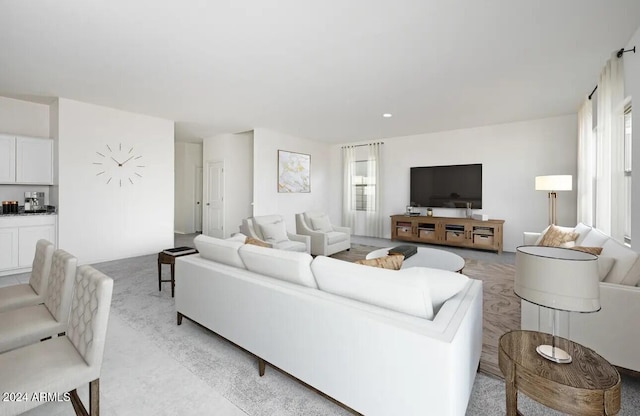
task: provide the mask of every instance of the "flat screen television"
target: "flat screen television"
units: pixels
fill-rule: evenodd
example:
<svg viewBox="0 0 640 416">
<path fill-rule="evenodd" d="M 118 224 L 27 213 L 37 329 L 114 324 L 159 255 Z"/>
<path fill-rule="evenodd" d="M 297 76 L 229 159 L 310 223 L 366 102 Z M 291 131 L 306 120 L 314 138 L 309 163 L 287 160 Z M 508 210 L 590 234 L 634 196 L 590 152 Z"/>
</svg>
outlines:
<svg viewBox="0 0 640 416">
<path fill-rule="evenodd" d="M 412 206 L 423 207 L 434 207 L 467 208 L 467 203 L 471 203 L 471 208 L 476 209 L 482 208 L 482 164 L 468 164 L 464 165 L 435 166 L 423 167 L 411 167 L 410 172 L 410 200 Z"/>
</svg>

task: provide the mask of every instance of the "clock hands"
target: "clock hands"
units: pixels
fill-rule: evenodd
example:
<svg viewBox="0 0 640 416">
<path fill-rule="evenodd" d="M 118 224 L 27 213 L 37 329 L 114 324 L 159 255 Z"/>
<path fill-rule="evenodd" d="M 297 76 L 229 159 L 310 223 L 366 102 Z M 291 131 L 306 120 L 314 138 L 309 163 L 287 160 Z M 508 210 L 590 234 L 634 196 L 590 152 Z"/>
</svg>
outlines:
<svg viewBox="0 0 640 416">
<path fill-rule="evenodd" d="M 115 161 L 118 165 L 120 167 L 123 165 L 119 162 L 113 157 L 110 158 Z"/>
<path fill-rule="evenodd" d="M 133 156 L 130 157 L 119 165 L 121 166 L 125 164 L 129 161 L 135 157 Z"/>
</svg>

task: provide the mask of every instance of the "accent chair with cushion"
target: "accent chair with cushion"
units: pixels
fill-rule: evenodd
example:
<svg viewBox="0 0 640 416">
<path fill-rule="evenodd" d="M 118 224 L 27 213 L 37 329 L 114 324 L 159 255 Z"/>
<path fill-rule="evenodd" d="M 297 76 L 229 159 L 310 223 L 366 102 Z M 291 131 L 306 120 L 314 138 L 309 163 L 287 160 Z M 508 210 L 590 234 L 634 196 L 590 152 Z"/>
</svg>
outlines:
<svg viewBox="0 0 640 416">
<path fill-rule="evenodd" d="M 51 400 L 55 401 L 68 391 L 76 414 L 99 415 L 99 383 L 113 287 L 113 280 L 90 266 L 85 265 L 78 267 L 75 277 L 75 289 L 68 318 L 68 330 L 65 336 L 50 339 L 0 354 L 0 392 L 27 392 L 31 394 L 39 392 L 58 393 L 58 396 L 47 395 L 47 398 L 36 400 L 9 401 L 1 404 L 0 415 L 17 415 Z M 76 389 L 89 382 L 89 413 L 84 407 L 77 394 Z"/>
<path fill-rule="evenodd" d="M 240 229 L 241 233 L 247 236 L 266 242 L 269 247 L 289 251 L 303 252 L 310 253 L 310 236 L 294 234 L 288 232 L 283 218 L 279 215 L 266 215 L 243 219 Z"/>
<path fill-rule="evenodd" d="M 48 290 L 43 304 L 17 308 L 0 313 L 0 353 L 37 342 L 48 337 L 55 337 L 67 331 L 67 327 L 76 272 L 77 258 L 58 248 L 53 254 Z"/>
<path fill-rule="evenodd" d="M 350 250 L 350 239 L 351 231 L 349 227 L 342 227 L 332 225 L 326 213 L 318 211 L 308 211 L 300 214 L 296 214 L 296 233 L 306 235 L 311 237 L 311 254 L 329 256 L 335 253 L 346 250 Z"/>
<path fill-rule="evenodd" d="M 44 299 L 48 288 L 53 252 L 54 252 L 54 244 L 44 239 L 40 239 L 36 245 L 36 250 L 32 266 L 31 276 L 28 283 L 9 286 L 0 288 L 0 312 L 27 306 L 37 305 L 44 303 Z"/>
</svg>

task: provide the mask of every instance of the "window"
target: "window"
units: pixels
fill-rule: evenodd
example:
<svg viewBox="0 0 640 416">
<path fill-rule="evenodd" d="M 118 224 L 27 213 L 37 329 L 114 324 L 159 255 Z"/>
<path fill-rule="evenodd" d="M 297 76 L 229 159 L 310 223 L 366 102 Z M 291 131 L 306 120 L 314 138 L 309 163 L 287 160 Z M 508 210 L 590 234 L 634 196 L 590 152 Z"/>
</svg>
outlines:
<svg viewBox="0 0 640 416">
<path fill-rule="evenodd" d="M 353 170 L 355 173 L 352 180 L 355 198 L 355 211 L 365 211 L 376 210 L 374 205 L 376 188 L 375 177 L 376 161 L 361 160 L 353 162 L 355 166 Z"/>
<path fill-rule="evenodd" d="M 631 105 L 629 105 L 625 108 L 624 117 L 624 197 L 625 204 L 624 219 L 624 244 L 631 245 L 631 204 L 632 182 L 632 116 Z"/>
</svg>

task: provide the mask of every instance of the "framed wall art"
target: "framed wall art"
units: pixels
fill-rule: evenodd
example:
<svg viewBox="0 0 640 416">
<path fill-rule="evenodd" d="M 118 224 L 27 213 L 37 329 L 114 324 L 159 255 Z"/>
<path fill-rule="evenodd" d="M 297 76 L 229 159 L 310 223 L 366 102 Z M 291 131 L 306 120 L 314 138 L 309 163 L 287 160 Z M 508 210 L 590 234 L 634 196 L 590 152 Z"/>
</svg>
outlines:
<svg viewBox="0 0 640 416">
<path fill-rule="evenodd" d="M 282 150 L 278 150 L 278 193 L 310 193 L 310 155 Z"/>
</svg>

